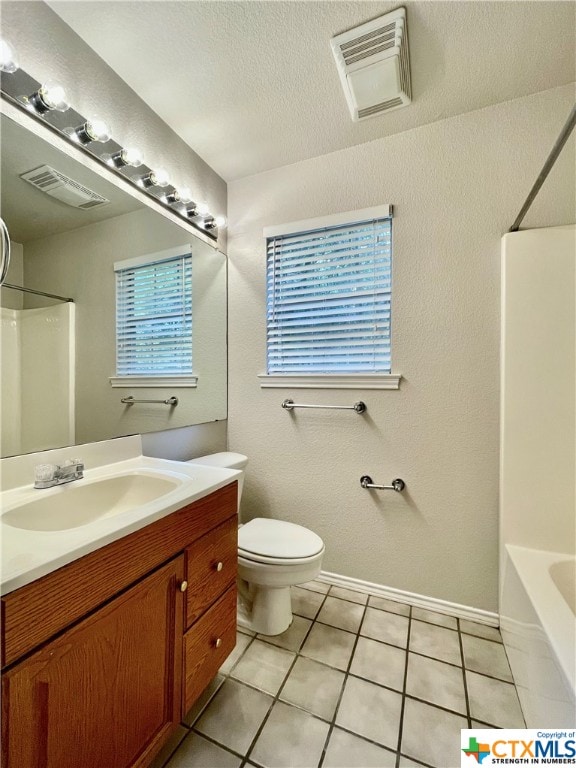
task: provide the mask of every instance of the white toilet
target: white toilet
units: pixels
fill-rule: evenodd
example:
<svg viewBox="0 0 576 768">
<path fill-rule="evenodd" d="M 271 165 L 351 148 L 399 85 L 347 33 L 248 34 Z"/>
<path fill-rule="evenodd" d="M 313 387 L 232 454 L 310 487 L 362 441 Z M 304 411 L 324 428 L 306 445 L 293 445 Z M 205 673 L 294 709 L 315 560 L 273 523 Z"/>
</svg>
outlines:
<svg viewBox="0 0 576 768">
<path fill-rule="evenodd" d="M 265 518 L 256 518 L 238 528 L 238 621 L 240 625 L 265 635 L 276 635 L 282 633 L 290 626 L 292 619 L 290 587 L 315 579 L 320 572 L 325 547 L 321 537 L 306 528 L 287 522 Z M 245 455 L 230 452 L 223 452 L 192 459 L 191 463 L 245 470 L 248 460 Z M 238 510 L 239 514 L 244 475 L 238 481 Z"/>
</svg>

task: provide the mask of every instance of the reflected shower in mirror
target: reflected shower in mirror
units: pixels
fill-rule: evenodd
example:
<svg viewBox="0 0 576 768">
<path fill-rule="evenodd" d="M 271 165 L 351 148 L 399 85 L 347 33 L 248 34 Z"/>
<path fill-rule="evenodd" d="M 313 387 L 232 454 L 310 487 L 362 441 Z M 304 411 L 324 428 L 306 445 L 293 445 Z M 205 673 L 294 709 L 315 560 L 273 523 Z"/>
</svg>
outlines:
<svg viewBox="0 0 576 768">
<path fill-rule="evenodd" d="M 2 114 L 1 174 L 2 194 L 2 215 L 10 234 L 12 256 L 6 284 L 21 286 L 28 291 L 1 288 L 1 376 L 2 456 L 226 419 L 226 257 L 183 227 L 176 224 Z M 192 254 L 191 294 L 192 374 L 184 378 L 134 380 L 117 377 L 116 346 L 116 288 L 115 263 L 145 260 L 151 255 L 180 251 Z M 178 406 L 151 403 L 123 404 L 121 399 L 131 396 L 136 400 L 165 400 L 177 395 Z"/>
</svg>

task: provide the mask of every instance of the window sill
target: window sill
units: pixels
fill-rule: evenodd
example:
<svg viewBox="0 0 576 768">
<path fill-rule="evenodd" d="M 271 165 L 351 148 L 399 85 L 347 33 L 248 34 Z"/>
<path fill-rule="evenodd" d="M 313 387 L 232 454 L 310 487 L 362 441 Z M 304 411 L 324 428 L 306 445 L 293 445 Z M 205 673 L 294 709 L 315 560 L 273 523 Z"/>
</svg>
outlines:
<svg viewBox="0 0 576 768">
<path fill-rule="evenodd" d="M 193 375 L 171 376 L 135 376 L 125 376 L 109 377 L 110 385 L 114 388 L 156 388 L 164 387 L 197 388 L 198 377 Z"/>
<path fill-rule="evenodd" d="M 335 375 L 329 374 L 282 374 L 268 375 L 262 374 L 258 376 L 261 388 L 312 389 L 347 389 L 398 390 L 400 386 L 401 374 L 339 374 Z"/>
</svg>

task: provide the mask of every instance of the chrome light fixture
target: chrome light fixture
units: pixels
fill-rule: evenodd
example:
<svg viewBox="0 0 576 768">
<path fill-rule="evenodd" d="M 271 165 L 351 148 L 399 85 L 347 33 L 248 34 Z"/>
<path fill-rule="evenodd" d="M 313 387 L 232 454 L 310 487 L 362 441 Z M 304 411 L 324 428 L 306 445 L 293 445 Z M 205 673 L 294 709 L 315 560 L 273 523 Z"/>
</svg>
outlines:
<svg viewBox="0 0 576 768">
<path fill-rule="evenodd" d="M 140 192 L 146 195 L 171 214 L 213 241 L 218 241 L 217 227 L 225 225 L 225 218 L 210 215 L 207 202 L 194 202 L 190 189 L 171 184 L 168 173 L 163 169 L 154 170 L 144 163 L 140 151 L 133 147 L 123 147 L 111 138 L 111 132 L 106 122 L 98 116 L 84 116 L 69 105 L 63 86 L 53 81 L 39 82 L 19 67 L 13 47 L 6 39 L 0 38 L 0 70 L 3 75 L 0 81 L 0 92 L 14 106 L 26 112 L 28 116 L 43 123 L 62 137 L 74 142 L 78 148 L 122 177 L 124 181 L 139 188 Z M 141 170 L 135 174 L 130 170 L 141 166 Z"/>
</svg>

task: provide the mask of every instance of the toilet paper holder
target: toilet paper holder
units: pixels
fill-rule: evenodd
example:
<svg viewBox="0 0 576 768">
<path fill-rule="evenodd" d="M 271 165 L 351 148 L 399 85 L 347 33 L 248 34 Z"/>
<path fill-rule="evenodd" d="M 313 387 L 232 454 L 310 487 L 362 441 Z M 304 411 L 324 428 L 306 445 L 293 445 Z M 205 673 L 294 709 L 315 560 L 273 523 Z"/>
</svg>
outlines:
<svg viewBox="0 0 576 768">
<path fill-rule="evenodd" d="M 399 478 L 394 479 L 391 485 L 387 485 L 375 484 L 370 476 L 365 475 L 361 477 L 360 482 L 362 488 L 378 490 L 392 490 L 398 492 L 402 492 L 406 486 L 405 482 Z"/>
</svg>

